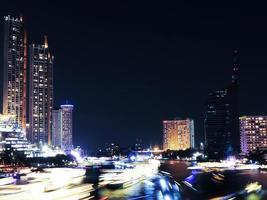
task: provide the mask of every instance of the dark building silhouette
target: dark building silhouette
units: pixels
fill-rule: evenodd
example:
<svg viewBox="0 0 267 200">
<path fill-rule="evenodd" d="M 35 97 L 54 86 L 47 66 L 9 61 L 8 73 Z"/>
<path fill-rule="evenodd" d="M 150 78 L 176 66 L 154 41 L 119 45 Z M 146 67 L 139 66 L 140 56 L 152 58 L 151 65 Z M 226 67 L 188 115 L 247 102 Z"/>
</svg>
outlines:
<svg viewBox="0 0 267 200">
<path fill-rule="evenodd" d="M 240 151 L 240 144 L 239 123 L 238 100 L 238 74 L 237 55 L 237 51 L 235 51 L 234 64 L 232 71 L 232 81 L 225 89 L 219 90 L 209 93 L 207 101 L 205 107 L 205 119 L 204 119 L 206 146 L 207 153 L 209 158 L 217 159 L 222 158 L 233 155 L 237 155 Z"/>
</svg>

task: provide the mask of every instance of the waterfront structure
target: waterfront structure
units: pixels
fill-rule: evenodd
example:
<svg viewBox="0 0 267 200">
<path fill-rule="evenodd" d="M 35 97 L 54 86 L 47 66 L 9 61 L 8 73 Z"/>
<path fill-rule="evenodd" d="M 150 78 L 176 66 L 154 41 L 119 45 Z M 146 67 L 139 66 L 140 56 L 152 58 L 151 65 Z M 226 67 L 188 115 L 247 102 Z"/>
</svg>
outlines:
<svg viewBox="0 0 267 200">
<path fill-rule="evenodd" d="M 236 54 L 233 68 L 232 73 L 232 81 L 225 89 L 219 90 L 209 93 L 207 101 L 205 107 L 205 117 L 204 121 L 205 135 L 206 148 L 207 152 L 209 158 L 217 159 L 222 158 L 233 155 L 238 155 L 240 151 L 240 144 L 239 125 L 238 102 L 238 81 L 237 77 L 238 73 L 238 67 L 236 63 Z M 237 54 L 237 52 L 234 53 Z"/>
<path fill-rule="evenodd" d="M 24 133 L 18 125 L 16 121 L 16 116 L 14 115 L 4 115 L 0 114 L 0 152 L 5 152 L 9 153 L 16 152 L 21 154 L 25 154 L 28 158 L 32 153 L 32 149 L 26 138 Z"/>
<path fill-rule="evenodd" d="M 61 109 L 53 109 L 52 112 L 52 145 L 56 147 L 61 147 L 62 145 L 62 114 Z"/>
<path fill-rule="evenodd" d="M 44 43 L 45 44 L 39 45 L 34 44 L 30 45 L 29 64 L 30 68 L 29 73 L 29 112 L 30 132 L 28 137 L 33 144 L 51 144 L 52 113 L 53 101 L 53 63 L 54 59 L 51 55 L 49 51 L 47 39 L 45 36 Z"/>
<path fill-rule="evenodd" d="M 73 149 L 72 137 L 73 135 L 73 126 L 72 117 L 73 105 L 66 104 L 60 106 L 60 109 L 54 110 L 53 109 L 52 115 L 52 119 L 53 123 L 52 128 L 52 144 L 53 146 L 57 146 L 66 151 L 69 151 Z"/>
<path fill-rule="evenodd" d="M 26 101 L 26 93 L 27 87 L 26 83 L 27 67 L 27 40 L 26 33 L 24 27 L 24 22 L 22 17 L 18 18 L 14 18 L 10 16 L 4 16 L 4 54 L 3 61 L 4 59 L 3 68 L 3 111 L 2 109 L 4 115 L 14 115 L 17 124 L 23 130 L 24 134 L 26 130 L 26 108 L 27 110 Z"/>
<path fill-rule="evenodd" d="M 240 127 L 241 147 L 241 153 L 245 155 L 246 155 L 250 152 L 254 152 L 258 150 L 267 150 L 267 116 L 243 116 L 239 118 L 240 120 Z"/>
<path fill-rule="evenodd" d="M 62 123 L 62 148 L 67 151 L 71 150 L 73 147 L 72 138 L 73 140 L 73 124 L 72 119 L 73 105 L 72 105 L 67 104 L 59 106 L 61 107 Z"/>
<path fill-rule="evenodd" d="M 194 121 L 191 119 L 177 119 L 173 120 L 163 121 L 163 150 L 185 150 L 190 148 L 194 148 L 195 144 L 194 143 Z"/>
</svg>

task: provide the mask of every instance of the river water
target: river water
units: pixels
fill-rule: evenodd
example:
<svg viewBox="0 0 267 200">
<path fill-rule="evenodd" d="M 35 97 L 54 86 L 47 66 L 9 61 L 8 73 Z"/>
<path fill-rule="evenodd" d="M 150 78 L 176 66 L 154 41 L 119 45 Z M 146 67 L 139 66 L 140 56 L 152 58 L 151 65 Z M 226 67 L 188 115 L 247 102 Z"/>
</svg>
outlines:
<svg viewBox="0 0 267 200">
<path fill-rule="evenodd" d="M 246 199 L 250 200 L 267 199 L 267 172 L 258 170 L 230 170 L 222 171 L 202 172 L 194 170 L 188 170 L 187 167 L 190 166 L 190 162 L 181 161 L 161 161 L 160 171 L 164 171 L 170 173 L 174 180 L 180 184 L 181 192 L 181 197 L 178 199 L 194 199 L 198 200 L 205 199 L 229 199 L 233 198 L 238 199 Z M 105 189 L 100 192 L 102 196 L 110 197 L 109 199 L 157 199 L 165 199 L 158 196 L 155 187 L 151 187 L 149 180 L 147 180 L 128 188 L 116 190 L 109 190 Z M 247 185 L 258 181 L 258 185 L 261 185 L 261 190 L 256 193 L 247 193 L 245 189 Z"/>
<path fill-rule="evenodd" d="M 184 199 L 203 199 L 220 198 L 224 197 L 226 199 L 235 197 L 239 199 L 267 199 L 266 191 L 267 187 L 267 172 L 258 170 L 231 170 L 211 172 L 201 172 L 194 170 L 188 170 L 187 168 L 190 164 L 189 162 L 179 161 L 162 161 L 160 169 L 169 172 L 174 178 L 174 179 L 180 183 L 183 190 Z M 242 192 L 247 185 L 256 182 L 262 185 L 262 189 L 258 194 L 244 195 Z M 184 184 L 184 181 L 188 181 L 192 186 L 191 188 Z"/>
</svg>

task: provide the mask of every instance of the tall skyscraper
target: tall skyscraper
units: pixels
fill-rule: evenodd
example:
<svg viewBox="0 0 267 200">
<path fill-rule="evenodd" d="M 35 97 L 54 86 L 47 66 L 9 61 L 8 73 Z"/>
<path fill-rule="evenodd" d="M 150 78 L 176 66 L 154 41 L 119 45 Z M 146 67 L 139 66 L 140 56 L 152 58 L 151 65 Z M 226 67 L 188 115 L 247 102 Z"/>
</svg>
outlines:
<svg viewBox="0 0 267 200">
<path fill-rule="evenodd" d="M 166 150 L 185 150 L 190 148 L 194 148 L 195 144 L 194 143 L 194 121 L 191 119 L 177 119 L 173 120 L 163 121 L 163 149 Z"/>
<path fill-rule="evenodd" d="M 67 105 L 61 105 L 62 119 L 62 148 L 65 150 L 71 150 L 73 147 L 72 139 L 73 133 L 73 126 L 72 117 L 73 105 L 65 104 Z"/>
<path fill-rule="evenodd" d="M 241 145 L 241 150 L 242 154 L 246 155 L 250 152 L 253 152 L 257 150 L 257 149 L 262 150 L 267 150 L 267 116 L 244 116 L 240 117 L 240 125 Z"/>
<path fill-rule="evenodd" d="M 61 109 L 53 109 L 52 112 L 52 145 L 54 146 L 61 147 L 62 145 L 62 114 Z"/>
<path fill-rule="evenodd" d="M 238 94 L 238 68 L 236 59 L 237 53 L 235 50 L 235 57 L 234 64 L 232 72 L 232 80 L 230 85 L 224 89 L 219 90 L 209 93 L 205 108 L 205 118 L 204 122 L 206 145 L 207 151 L 209 158 L 223 158 L 232 155 L 237 155 L 240 151 L 240 140 L 239 129 Z"/>
<path fill-rule="evenodd" d="M 22 18 L 14 18 L 9 16 L 5 16 L 4 19 L 4 60 L 3 67 L 4 65 L 3 76 L 3 115 L 15 115 L 17 125 L 25 132 L 26 130 L 26 92 L 27 88 L 26 84 L 27 66 L 27 40 L 26 33 L 24 27 L 24 23 Z"/>
<path fill-rule="evenodd" d="M 46 36 L 43 45 L 36 45 L 34 44 L 30 45 L 29 64 L 30 64 L 29 83 L 30 83 L 29 92 L 30 97 L 29 100 L 29 111 L 30 133 L 29 138 L 31 142 L 37 144 L 41 143 L 46 144 L 51 144 L 52 113 L 53 101 L 53 65 L 54 59 L 51 55 L 49 51 L 48 44 Z"/>
</svg>

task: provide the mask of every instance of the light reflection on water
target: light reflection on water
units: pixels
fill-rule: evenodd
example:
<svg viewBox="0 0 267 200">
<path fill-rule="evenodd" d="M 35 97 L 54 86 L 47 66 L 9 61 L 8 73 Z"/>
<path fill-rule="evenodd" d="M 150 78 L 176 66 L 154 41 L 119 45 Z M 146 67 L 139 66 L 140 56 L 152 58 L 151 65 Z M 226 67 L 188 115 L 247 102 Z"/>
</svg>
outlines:
<svg viewBox="0 0 267 200">
<path fill-rule="evenodd" d="M 187 168 L 190 164 L 189 162 L 173 161 L 163 161 L 160 170 L 166 171 L 172 174 L 172 175 L 177 182 L 181 184 L 182 194 L 176 199 L 210 199 L 214 198 L 225 199 L 233 198 L 240 199 L 267 199 L 267 194 L 266 190 L 267 186 L 267 172 L 263 171 L 255 170 L 229 171 L 223 171 L 203 172 L 196 170 L 188 170 Z M 101 190 L 101 195 L 110 197 L 108 199 L 134 199 L 139 197 L 139 199 L 163 199 L 163 195 L 151 181 L 147 180 L 125 189 L 113 190 L 105 189 Z M 246 193 L 245 189 L 247 185 L 254 182 L 258 182 L 262 187 L 262 189 L 256 192 Z M 185 185 L 185 181 L 189 183 L 189 185 Z M 172 200 L 173 198 L 168 198 Z"/>
<path fill-rule="evenodd" d="M 192 170 L 192 172 L 186 168 L 191 164 L 187 162 L 176 161 L 172 161 L 172 165 L 167 161 L 162 163 L 161 170 L 164 170 L 170 172 L 178 182 L 182 182 L 183 189 L 183 193 L 185 197 L 192 199 L 205 199 L 219 197 L 225 197 L 221 199 L 228 199 L 231 197 L 236 197 L 236 199 L 248 199 L 248 197 L 255 197 L 262 199 L 267 199 L 266 193 L 267 183 L 267 173 L 263 171 L 255 170 L 248 170 L 236 171 L 232 170 L 204 172 Z M 244 190 L 248 184 L 257 182 L 262 186 L 262 190 L 260 190 L 256 193 L 251 194 L 247 194 Z"/>
</svg>

